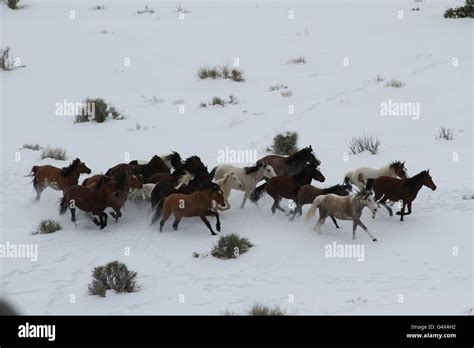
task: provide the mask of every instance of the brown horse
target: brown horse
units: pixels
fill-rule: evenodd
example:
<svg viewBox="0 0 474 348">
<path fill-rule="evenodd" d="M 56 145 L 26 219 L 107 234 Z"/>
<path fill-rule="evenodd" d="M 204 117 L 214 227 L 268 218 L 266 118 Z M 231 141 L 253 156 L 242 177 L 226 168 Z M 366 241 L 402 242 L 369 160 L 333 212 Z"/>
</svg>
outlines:
<svg viewBox="0 0 474 348">
<path fill-rule="evenodd" d="M 115 212 L 110 212 L 110 215 L 115 218 L 115 222 L 118 222 L 118 219 L 122 216 L 121 209 L 127 200 L 131 189 L 143 189 L 143 183 L 140 178 L 133 174 L 129 171 L 122 171 L 112 177 L 118 195 L 110 196 L 108 197 L 107 206 L 112 208 Z M 82 184 L 84 186 L 93 187 L 105 176 L 101 175 L 95 175 L 91 177 L 84 180 Z"/>
<path fill-rule="evenodd" d="M 83 211 L 92 213 L 93 215 L 97 215 L 100 219 L 94 218 L 92 221 L 102 229 L 107 225 L 107 214 L 103 212 L 106 208 L 110 197 L 114 196 L 118 197 L 119 193 L 116 188 L 115 184 L 111 178 L 103 175 L 93 187 L 78 185 L 71 186 L 65 193 L 63 197 L 60 201 L 60 214 L 64 214 L 69 207 L 71 214 L 71 221 L 76 222 L 75 210 L 78 208 Z"/>
<path fill-rule="evenodd" d="M 211 232 L 212 235 L 216 235 L 206 217 L 207 216 L 211 215 L 216 217 L 216 227 L 217 231 L 221 231 L 220 221 L 218 212 L 213 210 L 213 201 L 217 202 L 218 205 L 225 206 L 225 200 L 218 184 L 212 184 L 210 187 L 196 191 L 193 193 L 188 195 L 177 193 L 171 195 L 166 198 L 164 204 L 163 216 L 160 222 L 160 230 L 161 232 L 165 223 L 173 212 L 175 216 L 175 220 L 172 226 L 174 230 L 177 230 L 180 221 L 182 217 L 190 217 L 199 216 Z"/>
<path fill-rule="evenodd" d="M 312 146 L 308 146 L 300 150 L 289 156 L 268 155 L 257 161 L 257 164 L 262 163 L 272 166 L 277 176 L 290 176 L 299 173 L 308 162 L 312 164 L 317 167 L 321 164 L 321 160 L 317 159 L 313 152 Z"/>
<path fill-rule="evenodd" d="M 278 176 L 270 178 L 267 182 L 262 184 L 253 191 L 250 197 L 251 202 L 257 202 L 262 197 L 264 190 L 274 199 L 274 203 L 271 208 L 273 215 L 277 209 L 285 211 L 279 204 L 282 198 L 296 200 L 298 192 L 301 186 L 306 185 L 311 183 L 312 179 L 322 182 L 324 182 L 325 178 L 315 165 L 307 163 L 300 172 L 291 176 Z"/>
<path fill-rule="evenodd" d="M 33 176 L 33 186 L 37 193 L 36 200 L 40 200 L 42 191 L 49 186 L 55 190 L 62 190 L 63 192 L 73 185 L 77 185 L 80 174 L 83 173 L 90 174 L 91 170 L 77 157 L 68 167 L 63 167 L 62 169 L 49 165 L 33 166 L 30 175 L 27 176 Z"/>
<path fill-rule="evenodd" d="M 301 187 L 298 191 L 297 197 L 295 201 L 296 206 L 294 210 L 290 213 L 291 217 L 290 220 L 294 220 L 297 214 L 302 215 L 302 207 L 307 204 L 312 204 L 315 198 L 320 195 L 325 195 L 330 193 L 335 194 L 341 196 L 346 196 L 350 194 L 350 186 L 340 185 L 338 184 L 324 189 L 318 188 L 311 185 L 305 185 Z M 330 216 L 337 229 L 339 228 L 336 219 L 332 216 Z"/>
<path fill-rule="evenodd" d="M 429 170 L 425 170 L 410 178 L 406 179 L 400 179 L 387 176 L 381 176 L 374 180 L 369 178 L 367 185 L 369 189 L 372 188 L 375 194 L 375 199 L 379 201 L 388 211 L 391 217 L 393 213 L 391 208 L 387 206 L 385 202 L 388 200 L 395 202 L 402 200 L 403 204 L 400 212 L 395 213 L 401 216 L 399 221 L 403 221 L 404 215 L 410 215 L 412 204 L 422 186 L 425 186 L 434 191 L 437 188 L 432 179 L 429 173 Z M 408 206 L 408 212 L 405 214 L 405 207 Z"/>
</svg>

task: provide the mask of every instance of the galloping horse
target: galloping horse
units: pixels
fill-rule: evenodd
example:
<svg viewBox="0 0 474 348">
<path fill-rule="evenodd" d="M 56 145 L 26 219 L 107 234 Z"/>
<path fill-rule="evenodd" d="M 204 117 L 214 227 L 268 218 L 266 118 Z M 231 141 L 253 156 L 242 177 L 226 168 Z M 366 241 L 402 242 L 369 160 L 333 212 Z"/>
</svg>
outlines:
<svg viewBox="0 0 474 348">
<path fill-rule="evenodd" d="M 330 193 L 335 194 L 341 196 L 346 196 L 350 194 L 350 186 L 342 185 L 337 184 L 324 189 L 318 188 L 311 185 L 304 185 L 298 190 L 298 194 L 295 202 L 296 206 L 294 210 L 290 212 L 291 216 L 290 220 L 294 220 L 297 214 L 302 215 L 302 207 L 307 204 L 311 204 L 317 196 L 321 195 L 325 195 Z M 331 216 L 331 218 L 336 227 L 339 228 L 338 224 L 334 217 Z"/>
<path fill-rule="evenodd" d="M 216 235 L 206 217 L 206 216 L 211 215 L 216 217 L 216 227 L 217 231 L 221 231 L 220 221 L 218 212 L 213 210 L 213 204 L 214 200 L 218 205 L 225 205 L 225 201 L 221 191 L 218 185 L 214 183 L 210 187 L 196 191 L 193 193 L 188 195 L 178 193 L 168 196 L 165 200 L 163 212 L 163 216 L 160 222 L 160 230 L 161 232 L 165 223 L 173 212 L 175 216 L 175 220 L 172 226 L 175 231 L 178 229 L 178 226 L 182 217 L 190 217 L 199 216 L 211 232 L 212 235 Z"/>
<path fill-rule="evenodd" d="M 366 206 L 371 210 L 373 220 L 375 217 L 378 209 L 378 205 L 374 199 L 372 192 L 364 189 L 357 193 L 346 196 L 340 196 L 332 194 L 321 195 L 315 198 L 315 199 L 306 215 L 306 220 L 308 221 L 315 216 L 316 209 L 319 209 L 319 219 L 314 228 L 321 235 L 321 226 L 325 221 L 328 216 L 332 216 L 338 219 L 353 221 L 353 239 L 355 239 L 356 228 L 359 226 L 365 231 L 374 242 L 378 240 L 370 234 L 367 228 L 360 219 L 363 210 Z"/>
<path fill-rule="evenodd" d="M 220 208 L 218 205 L 214 210 L 218 209 L 221 210 L 227 210 L 231 207 L 228 199 L 230 195 L 230 191 L 233 189 L 238 190 L 243 190 L 244 186 L 237 175 L 233 171 L 226 173 L 222 179 L 215 180 L 215 183 L 218 184 L 222 192 L 225 202 L 225 208 Z"/>
<path fill-rule="evenodd" d="M 400 200 L 404 201 L 401 210 L 402 211 L 395 213 L 401 216 L 399 221 L 403 221 L 404 215 L 410 215 L 412 204 L 422 186 L 425 186 L 434 191 L 437 188 L 432 179 L 429 173 L 429 170 L 425 170 L 410 178 L 406 179 L 401 179 L 385 176 L 380 177 L 374 180 L 369 180 L 368 184 L 369 188 L 371 186 L 375 193 L 375 199 L 385 207 L 391 216 L 393 216 L 392 209 L 386 205 L 386 199 L 395 202 Z M 408 212 L 405 214 L 405 207 L 408 206 Z"/>
<path fill-rule="evenodd" d="M 371 168 L 367 167 L 361 167 L 351 172 L 349 172 L 345 175 L 344 182 L 347 185 L 352 184 L 356 185 L 359 189 L 363 189 L 366 185 L 368 179 L 375 179 L 381 176 L 399 177 L 406 179 L 407 177 L 407 171 L 404 165 L 406 162 L 395 161 L 384 166 L 378 169 Z"/>
<path fill-rule="evenodd" d="M 94 218 L 92 221 L 102 229 L 107 226 L 107 215 L 104 211 L 111 196 L 118 197 L 119 193 L 116 188 L 115 184 L 111 178 L 106 176 L 102 176 L 93 187 L 78 185 L 71 186 L 65 193 L 63 197 L 60 201 L 60 214 L 64 214 L 69 207 L 71 214 L 71 221 L 75 223 L 76 219 L 75 212 L 76 208 L 97 215 L 100 219 Z"/>
<path fill-rule="evenodd" d="M 244 196 L 240 208 L 243 208 L 247 200 L 250 195 L 255 189 L 258 182 L 264 178 L 271 178 L 277 176 L 272 166 L 260 161 L 255 165 L 242 168 L 238 167 L 228 164 L 221 165 L 214 168 L 211 173 L 215 180 L 219 180 L 223 178 L 226 174 L 230 172 L 234 172 L 242 183 L 243 187 L 240 191 L 244 191 Z"/>
<path fill-rule="evenodd" d="M 290 176 L 294 174 L 299 173 L 308 162 L 312 164 L 317 167 L 321 164 L 321 160 L 317 159 L 313 152 L 312 146 L 308 146 L 300 150 L 289 156 L 268 155 L 257 161 L 257 163 L 264 163 L 272 166 L 277 176 Z"/>
<path fill-rule="evenodd" d="M 325 178 L 315 165 L 307 163 L 300 172 L 291 176 L 277 176 L 270 179 L 255 189 L 250 196 L 250 200 L 254 202 L 258 201 L 262 196 L 265 191 L 274 199 L 274 203 L 271 208 L 273 215 L 277 209 L 285 211 L 279 204 L 283 197 L 284 198 L 295 200 L 297 198 L 297 194 L 300 187 L 311 183 L 312 179 L 322 182 L 324 182 Z"/>
<path fill-rule="evenodd" d="M 171 152 L 171 153 L 167 155 L 161 156 L 160 157 L 165 163 L 170 170 L 173 168 L 176 169 L 180 168 L 183 163 L 180 154 L 174 151 Z M 146 164 L 149 162 L 147 161 L 138 160 L 134 160 L 129 162 L 130 165 L 135 165 L 133 166 L 139 165 Z"/>
<path fill-rule="evenodd" d="M 63 167 L 62 169 L 49 165 L 33 166 L 30 175 L 27 176 L 33 176 L 33 186 L 37 193 L 36 200 L 40 200 L 41 194 L 45 188 L 50 187 L 57 191 L 62 190 L 63 192 L 73 185 L 77 185 L 80 174 L 83 173 L 90 174 L 91 170 L 77 157 L 68 167 Z"/>
</svg>

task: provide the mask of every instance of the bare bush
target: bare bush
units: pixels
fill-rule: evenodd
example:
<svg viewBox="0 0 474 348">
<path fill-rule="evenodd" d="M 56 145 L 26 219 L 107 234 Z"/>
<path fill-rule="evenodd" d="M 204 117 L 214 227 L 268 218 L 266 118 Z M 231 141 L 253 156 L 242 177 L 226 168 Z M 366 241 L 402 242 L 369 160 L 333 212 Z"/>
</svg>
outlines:
<svg viewBox="0 0 474 348">
<path fill-rule="evenodd" d="M 41 221 L 36 229 L 33 233 L 34 234 L 48 234 L 53 233 L 62 229 L 62 227 L 60 223 L 54 220 L 50 219 L 46 219 Z"/>
<path fill-rule="evenodd" d="M 305 57 L 303 56 L 298 56 L 300 57 L 290 58 L 289 58 L 287 63 L 290 64 L 306 64 L 307 62 Z"/>
<path fill-rule="evenodd" d="M 41 159 L 51 158 L 57 160 L 61 160 L 63 161 L 67 159 L 66 154 L 66 150 L 62 148 L 57 148 L 47 147 L 42 151 L 41 155 Z"/>
<path fill-rule="evenodd" d="M 25 144 L 20 148 L 23 149 L 28 149 L 34 151 L 38 151 L 43 148 L 38 144 L 28 143 L 29 144 Z"/>
<path fill-rule="evenodd" d="M 364 151 L 368 151 L 372 154 L 376 154 L 378 153 L 378 149 L 381 143 L 379 139 L 375 136 L 371 136 L 363 135 L 364 136 L 357 137 L 353 137 L 351 140 L 349 144 L 349 148 L 352 153 L 352 154 L 356 154 L 360 153 Z"/>
<path fill-rule="evenodd" d="M 113 290 L 118 293 L 125 292 L 133 292 L 137 290 L 136 279 L 137 273 L 129 270 L 126 265 L 117 261 L 114 261 L 102 266 L 94 268 L 92 276 L 93 280 L 88 286 L 90 294 L 105 297 L 107 290 Z"/>
<path fill-rule="evenodd" d="M 443 126 L 443 127 L 440 128 L 437 135 L 435 135 L 435 140 L 442 139 L 449 140 L 447 141 L 453 140 L 453 131 L 449 128 Z"/>
<path fill-rule="evenodd" d="M 404 83 L 398 80 L 394 79 L 391 80 L 385 84 L 385 87 L 402 88 L 405 84 Z"/>
</svg>

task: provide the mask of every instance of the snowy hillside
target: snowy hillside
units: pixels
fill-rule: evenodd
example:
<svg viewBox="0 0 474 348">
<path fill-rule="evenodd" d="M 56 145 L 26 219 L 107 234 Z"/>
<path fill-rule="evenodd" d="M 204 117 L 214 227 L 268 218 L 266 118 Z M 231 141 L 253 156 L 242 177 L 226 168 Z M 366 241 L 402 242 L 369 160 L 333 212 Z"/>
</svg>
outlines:
<svg viewBox="0 0 474 348">
<path fill-rule="evenodd" d="M 38 245 L 38 261 L 21 258 L 1 258 L 1 294 L 25 314 L 219 314 L 224 311 L 243 312 L 255 302 L 279 306 L 289 314 L 465 314 L 473 311 L 473 275 L 472 200 L 473 186 L 472 115 L 473 19 L 443 19 L 443 11 L 464 1 L 316 1 L 312 2 L 240 1 L 148 1 L 24 1 L 25 7 L 13 12 L 0 3 L 0 47 L 8 47 L 24 66 L 1 74 L 1 148 L 0 215 L 1 243 Z M 312 145 L 327 181 L 312 183 L 319 188 L 341 183 L 346 172 L 364 166 L 379 168 L 396 160 L 404 161 L 410 176 L 428 168 L 437 187 L 436 192 L 423 187 L 413 205 L 413 213 L 402 222 L 381 209 L 374 221 L 367 210 L 361 218 L 378 241 L 373 243 L 361 229 L 352 241 L 352 222 L 341 221 L 337 230 L 328 219 L 319 236 L 302 217 L 291 223 L 283 212 L 270 213 L 271 199 L 265 195 L 257 207 L 248 201 L 245 209 L 239 209 L 243 192 L 231 191 L 231 210 L 221 213 L 222 234 L 235 233 L 248 238 L 255 246 L 237 259 L 193 258 L 193 252 L 207 253 L 217 241 L 198 218 L 183 219 L 179 231 L 173 232 L 169 221 L 163 234 L 150 227 L 147 208 L 127 202 L 121 220 L 100 231 L 81 211 L 75 227 L 68 214 L 58 216 L 59 191 L 45 189 L 40 202 L 34 202 L 35 193 L 27 175 L 34 165 L 51 164 L 62 168 L 78 156 L 96 175 L 127 159 L 146 159 L 175 150 L 184 158 L 197 154 L 210 169 L 218 164 L 218 152 L 226 149 L 256 151 L 261 159 L 277 132 L 298 131 L 300 147 Z M 118 259 L 138 273 L 139 291 L 129 294 L 109 294 L 104 298 L 87 294 L 93 268 Z M 126 119 L 75 124 L 73 115 L 57 115 L 57 103 L 82 101 L 88 97 L 102 97 L 126 115 Z M 199 80 L 197 70 L 204 66 L 232 65 L 237 61 L 246 81 L 236 82 L 227 79 Z M 348 154 L 352 136 L 375 135 L 381 142 L 379 154 Z M 363 245 L 364 259 L 325 257 L 325 247 L 334 243 Z M 42 152 L 19 148 L 27 143 L 66 148 L 66 161 L 39 158 Z M 382 115 L 383 104 L 412 102 L 419 106 L 418 115 Z M 53 234 L 31 235 L 40 220 L 50 218 L 60 221 L 64 229 Z M 199 107 L 202 102 L 234 95 L 240 102 L 235 105 Z M 441 126 L 454 130 L 453 140 L 434 139 Z M 293 93 L 286 98 L 269 87 L 283 83 Z M 289 59 L 304 56 L 307 64 L 288 64 Z M 401 88 L 385 87 L 392 78 L 403 83 Z M 146 5 L 155 12 L 138 14 Z M 91 10 L 92 6 L 104 4 L 104 10 Z M 189 11 L 179 16 L 178 5 Z"/>
</svg>

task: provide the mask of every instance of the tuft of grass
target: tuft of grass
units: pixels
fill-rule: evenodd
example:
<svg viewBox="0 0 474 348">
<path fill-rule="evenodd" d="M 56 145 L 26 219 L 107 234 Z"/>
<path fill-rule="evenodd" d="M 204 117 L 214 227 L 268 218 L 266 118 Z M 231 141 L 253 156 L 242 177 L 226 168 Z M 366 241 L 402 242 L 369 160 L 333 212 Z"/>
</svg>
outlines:
<svg viewBox="0 0 474 348">
<path fill-rule="evenodd" d="M 378 153 L 378 149 L 381 143 L 379 139 L 375 136 L 370 136 L 365 135 L 358 137 L 353 137 L 349 144 L 349 148 L 352 154 L 356 154 L 360 153 L 364 151 L 368 151 L 374 155 Z"/>
<path fill-rule="evenodd" d="M 474 5 L 472 1 L 473 0 L 466 0 L 465 5 L 454 8 L 449 8 L 445 10 L 444 15 L 443 13 L 444 18 L 474 18 Z"/>
<path fill-rule="evenodd" d="M 145 8 L 142 10 L 137 10 L 137 14 L 141 14 L 148 13 L 152 14 L 156 12 L 153 9 L 148 7 L 148 5 L 145 5 Z"/>
<path fill-rule="evenodd" d="M 280 95 L 283 97 L 289 97 L 293 95 L 293 92 L 290 90 L 286 90 L 288 91 L 284 91 L 280 92 Z"/>
<path fill-rule="evenodd" d="M 465 200 L 474 200 L 474 193 L 465 193 L 464 195 L 463 193 L 462 199 Z"/>
<path fill-rule="evenodd" d="M 7 6 L 11 9 L 16 10 L 20 8 L 18 6 L 19 0 L 6 0 Z"/>
<path fill-rule="evenodd" d="M 212 101 L 211 101 L 210 105 L 216 105 L 225 106 L 224 100 L 219 97 L 213 97 Z"/>
<path fill-rule="evenodd" d="M 127 292 L 134 292 L 137 290 L 136 279 L 137 273 L 128 269 L 126 265 L 117 261 L 113 261 L 105 265 L 94 268 L 92 276 L 93 280 L 88 286 L 89 293 L 93 295 L 98 295 L 104 298 L 107 290 L 113 290 L 118 293 Z"/>
<path fill-rule="evenodd" d="M 188 10 L 184 8 L 183 8 L 180 4 L 177 9 L 177 13 L 182 13 L 186 14 L 192 12 Z"/>
<path fill-rule="evenodd" d="M 223 99 L 219 97 L 213 97 L 213 98 L 209 103 L 201 102 L 200 105 L 201 108 L 204 108 L 208 106 L 221 105 L 219 106 L 225 107 L 225 105 L 235 105 L 239 103 L 238 98 L 232 95 L 230 95 L 227 99 Z"/>
<path fill-rule="evenodd" d="M 95 11 L 104 10 L 105 8 L 105 6 L 103 5 L 95 5 L 91 7 L 88 9 Z"/>
<path fill-rule="evenodd" d="M 231 233 L 227 235 L 220 237 L 217 244 L 212 248 L 211 255 L 217 258 L 222 259 L 233 259 L 237 258 L 242 254 L 248 251 L 254 245 L 246 238 L 241 237 L 236 234 Z"/>
<path fill-rule="evenodd" d="M 298 56 L 300 57 L 290 58 L 289 58 L 287 63 L 290 64 L 306 64 L 307 62 L 305 57 L 303 56 Z"/>
<path fill-rule="evenodd" d="M 51 158 L 57 160 L 61 160 L 63 161 L 67 159 L 66 154 L 66 150 L 62 148 L 56 148 L 48 147 L 44 149 L 43 150 L 41 154 L 41 159 Z"/>
<path fill-rule="evenodd" d="M 225 65 L 220 67 L 201 67 L 198 69 L 197 76 L 201 79 L 216 79 L 220 78 L 225 79 L 230 79 L 236 82 L 241 82 L 245 81 L 242 71 L 236 68 L 231 69 Z"/>
<path fill-rule="evenodd" d="M 54 220 L 50 219 L 45 219 L 40 222 L 33 234 L 48 234 L 53 233 L 62 229 L 62 227 L 60 223 Z"/>
<path fill-rule="evenodd" d="M 383 82 L 384 80 L 384 78 L 379 74 L 378 73 L 375 79 L 375 82 Z"/>
<path fill-rule="evenodd" d="M 14 69 L 14 65 L 10 56 L 10 49 L 8 46 L 0 51 L 0 70 L 6 71 L 10 71 Z"/>
<path fill-rule="evenodd" d="M 391 80 L 385 84 L 385 87 L 402 88 L 405 84 L 404 83 L 398 80 L 394 79 Z"/>
<path fill-rule="evenodd" d="M 266 306 L 260 303 L 254 303 L 250 309 L 248 310 L 247 314 L 253 316 L 282 316 L 287 314 L 279 308 L 281 307 L 276 306 L 272 308 L 273 307 Z"/>
<path fill-rule="evenodd" d="M 75 123 L 82 123 L 92 121 L 99 123 L 103 123 L 109 117 L 115 120 L 122 120 L 126 117 L 120 113 L 115 107 L 111 105 L 101 98 L 86 98 L 84 101 L 84 106 L 76 116 Z M 93 115 L 88 114 L 91 109 L 93 111 Z"/>
<path fill-rule="evenodd" d="M 443 126 L 443 127 L 440 128 L 437 135 L 435 135 L 435 140 L 442 139 L 449 140 L 447 141 L 453 140 L 453 131 L 449 128 Z"/>
<path fill-rule="evenodd" d="M 289 132 L 277 134 L 274 138 L 271 147 L 267 149 L 278 155 L 291 155 L 297 151 L 298 151 L 297 143 L 298 141 L 298 132 L 291 132 L 287 131 Z"/>
<path fill-rule="evenodd" d="M 274 85 L 270 86 L 269 91 L 270 92 L 275 91 L 279 91 L 281 89 L 286 89 L 289 87 L 282 84 L 276 84 L 278 85 Z"/>
<path fill-rule="evenodd" d="M 29 149 L 33 151 L 38 151 L 43 148 L 38 144 L 28 143 L 26 144 L 25 144 L 20 148 L 23 149 Z"/>
</svg>

